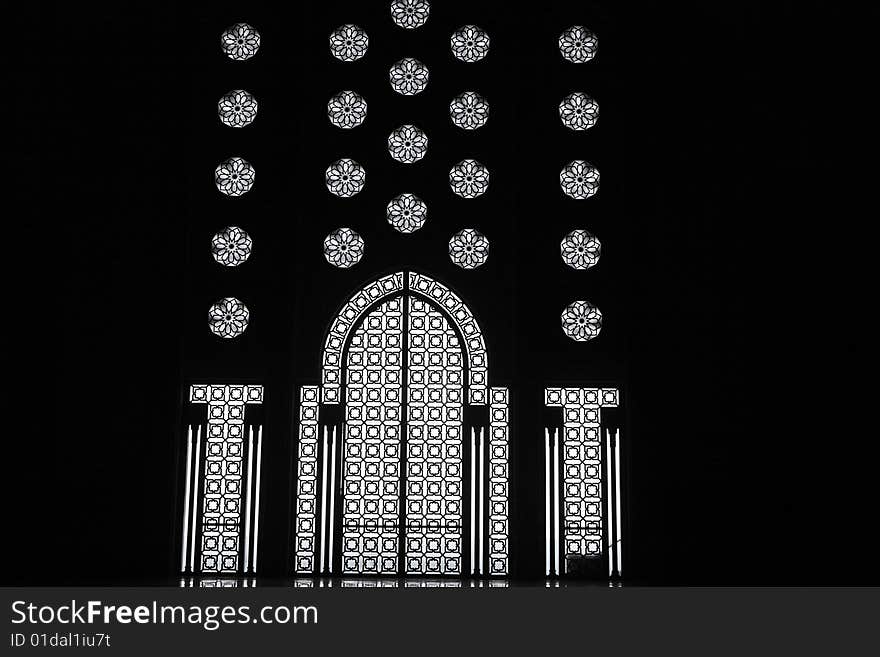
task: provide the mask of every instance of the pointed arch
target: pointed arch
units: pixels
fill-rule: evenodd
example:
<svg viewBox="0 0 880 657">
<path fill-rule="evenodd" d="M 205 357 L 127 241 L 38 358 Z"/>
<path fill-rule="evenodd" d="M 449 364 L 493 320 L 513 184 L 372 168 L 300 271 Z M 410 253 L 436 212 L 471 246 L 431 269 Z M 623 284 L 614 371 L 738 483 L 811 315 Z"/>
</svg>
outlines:
<svg viewBox="0 0 880 657">
<path fill-rule="evenodd" d="M 379 278 L 360 289 L 347 301 L 330 326 L 325 343 L 322 361 L 322 403 L 340 404 L 340 392 L 343 352 L 353 331 L 366 311 L 386 297 L 400 293 L 408 293 L 425 298 L 438 306 L 448 317 L 462 337 L 468 361 L 468 403 L 472 405 L 485 405 L 488 401 L 488 357 L 483 334 L 475 317 L 463 300 L 446 286 L 427 275 L 410 271 L 402 271 Z"/>
</svg>

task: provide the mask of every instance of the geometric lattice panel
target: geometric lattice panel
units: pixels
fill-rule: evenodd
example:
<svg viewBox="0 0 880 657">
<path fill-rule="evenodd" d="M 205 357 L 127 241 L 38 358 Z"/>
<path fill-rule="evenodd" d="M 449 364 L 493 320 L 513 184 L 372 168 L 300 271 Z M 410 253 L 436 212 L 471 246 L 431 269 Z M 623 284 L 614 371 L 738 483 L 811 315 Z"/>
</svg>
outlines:
<svg viewBox="0 0 880 657">
<path fill-rule="evenodd" d="M 299 436 L 297 476 L 295 545 L 295 571 L 299 573 L 313 572 L 315 565 L 315 552 L 317 545 L 317 533 L 318 479 L 317 475 L 318 459 L 318 438 L 319 430 L 318 419 L 320 390 L 318 386 L 303 386 L 301 390 L 299 418 Z"/>
<path fill-rule="evenodd" d="M 322 364 L 322 403 L 340 404 L 343 351 L 347 339 L 366 309 L 387 296 L 406 289 L 420 293 L 435 303 L 450 315 L 457 329 L 462 333 L 468 361 L 468 404 L 483 405 L 488 403 L 488 358 L 484 339 L 476 319 L 461 298 L 444 285 L 425 275 L 415 272 L 398 272 L 378 279 L 361 288 L 346 304 L 332 323 L 326 339 Z"/>
<path fill-rule="evenodd" d="M 509 564 L 508 548 L 509 488 L 508 472 L 509 436 L 509 393 L 508 388 L 490 388 L 489 485 L 489 575 L 507 575 Z"/>
<path fill-rule="evenodd" d="M 248 483 L 244 470 L 246 454 L 245 417 L 245 404 L 261 404 L 263 397 L 263 387 L 258 385 L 193 385 L 190 389 L 190 403 L 208 405 L 208 421 L 205 439 L 203 463 L 195 465 L 203 467 L 201 504 L 199 508 L 201 536 L 199 548 L 199 567 L 202 572 L 237 572 L 241 566 L 239 556 L 243 542 L 243 490 Z"/>
<path fill-rule="evenodd" d="M 456 334 L 444 316 L 434 305 L 409 295 L 408 344 L 406 514 L 406 574 L 460 574 L 462 569 L 462 469 L 463 443 L 462 429 L 464 368 L 462 347 Z"/>
<path fill-rule="evenodd" d="M 509 569 L 508 389 L 488 387 L 488 358 L 480 327 L 464 302 L 444 285 L 416 272 L 400 272 L 379 278 L 361 289 L 346 303 L 330 327 L 324 348 L 321 385 L 301 387 L 297 473 L 294 572 L 301 574 L 327 573 L 385 575 L 461 575 L 464 570 L 464 539 L 471 536 L 471 572 L 505 576 Z M 490 415 L 487 425 L 472 427 L 470 444 L 465 439 L 464 404 L 484 406 Z M 325 404 L 342 405 L 343 427 L 319 417 Z M 469 517 L 472 527 L 465 535 L 464 523 Z M 470 487 L 465 486 L 465 473 L 470 472 Z M 470 471 L 463 467 L 469 457 Z M 474 554 L 478 536 L 479 554 Z"/>
<path fill-rule="evenodd" d="M 618 390 L 613 388 L 546 388 L 545 393 L 545 404 L 549 407 L 563 407 L 562 459 L 560 476 L 562 488 L 563 542 L 564 554 L 598 556 L 602 551 L 603 539 L 602 496 L 602 468 L 601 407 L 618 407 L 619 397 Z"/>
<path fill-rule="evenodd" d="M 346 357 L 346 429 L 344 449 L 342 555 L 342 572 L 349 574 L 396 574 L 398 567 L 400 480 L 403 297 L 399 296 L 381 304 L 367 316 L 352 338 Z"/>
<path fill-rule="evenodd" d="M 399 272 L 381 278 L 360 289 L 345 305 L 333 322 L 328 333 L 323 354 L 322 387 L 323 403 L 338 404 L 342 377 L 342 368 L 343 348 L 349 334 L 367 308 L 384 297 L 403 289 L 403 273 Z"/>
<path fill-rule="evenodd" d="M 431 278 L 415 272 L 409 272 L 408 288 L 426 296 L 443 309 L 451 316 L 464 338 L 468 361 L 468 403 L 476 405 L 488 404 L 488 391 L 487 387 L 488 373 L 488 357 L 483 335 L 475 318 L 463 300 L 445 286 Z"/>
</svg>

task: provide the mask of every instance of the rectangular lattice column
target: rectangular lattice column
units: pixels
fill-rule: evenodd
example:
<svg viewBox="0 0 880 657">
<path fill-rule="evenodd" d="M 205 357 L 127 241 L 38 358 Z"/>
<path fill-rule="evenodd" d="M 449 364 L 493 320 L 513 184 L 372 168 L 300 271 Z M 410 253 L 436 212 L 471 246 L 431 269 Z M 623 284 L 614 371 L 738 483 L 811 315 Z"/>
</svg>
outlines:
<svg viewBox="0 0 880 657">
<path fill-rule="evenodd" d="M 369 314 L 353 336 L 346 356 L 345 407 L 345 438 L 343 483 L 342 572 L 346 574 L 397 574 L 398 569 L 400 482 L 400 453 L 401 447 L 403 302 L 400 296 L 382 304 Z"/>
<path fill-rule="evenodd" d="M 509 439 L 509 392 L 507 388 L 490 388 L 489 489 L 489 575 L 506 575 L 508 571 L 508 544 L 509 492 L 508 469 Z"/>
<path fill-rule="evenodd" d="M 619 391 L 613 388 L 546 388 L 545 403 L 547 407 L 560 407 L 564 410 L 561 443 L 549 451 L 554 454 L 561 448 L 561 462 L 554 457 L 551 475 L 553 494 L 547 500 L 554 521 L 548 524 L 553 535 L 548 535 L 548 553 L 552 551 L 555 555 L 554 564 L 567 555 L 600 556 L 603 551 L 603 536 L 606 526 L 612 522 L 611 514 L 606 512 L 603 520 L 603 468 L 601 408 L 618 407 Z M 555 535 L 556 519 L 561 515 L 563 523 L 562 536 Z M 560 574 L 558 565 L 552 565 L 552 572 Z M 607 477 L 605 496 L 609 500 L 607 489 L 611 478 Z M 561 504 L 557 499 L 561 491 Z"/>
<path fill-rule="evenodd" d="M 200 427 L 196 435 L 195 459 L 187 462 L 187 480 L 193 483 L 192 505 L 185 505 L 192 515 L 183 521 L 186 528 L 191 521 L 192 534 L 183 538 L 190 543 L 190 560 L 182 569 L 203 572 L 245 572 L 256 567 L 256 542 L 259 512 L 259 481 L 261 446 L 261 428 L 256 431 L 245 424 L 245 409 L 247 404 L 263 404 L 263 387 L 258 385 L 193 385 L 190 389 L 190 403 L 208 405 L 208 421 L 203 437 Z M 197 541 L 199 550 L 198 568 L 194 560 Z M 188 444 L 188 454 L 193 452 Z"/>
<path fill-rule="evenodd" d="M 299 434 L 296 505 L 295 546 L 295 573 L 315 573 L 315 565 L 317 526 L 318 483 L 317 477 L 319 426 L 319 396 L 320 388 L 316 386 L 302 386 L 301 391 L 299 417 Z"/>
<path fill-rule="evenodd" d="M 410 296 L 408 323 L 407 438 L 405 568 L 406 574 L 461 574 L 462 524 L 463 520 L 462 461 L 462 433 L 464 369 L 460 341 L 443 315 L 432 305 Z"/>
</svg>

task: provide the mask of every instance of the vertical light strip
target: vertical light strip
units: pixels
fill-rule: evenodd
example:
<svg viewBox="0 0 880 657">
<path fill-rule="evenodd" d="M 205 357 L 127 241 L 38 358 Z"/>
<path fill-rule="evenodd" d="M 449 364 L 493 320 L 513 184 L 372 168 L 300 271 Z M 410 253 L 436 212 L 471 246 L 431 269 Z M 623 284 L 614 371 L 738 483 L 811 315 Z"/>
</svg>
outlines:
<svg viewBox="0 0 880 657">
<path fill-rule="evenodd" d="M 190 498 L 192 458 L 192 426 L 188 424 L 188 432 L 186 458 L 185 502 L 183 521 L 182 552 L 181 553 L 181 572 L 186 572 L 186 566 L 189 542 L 189 528 Z"/>
<path fill-rule="evenodd" d="M 322 473 L 321 500 L 321 533 L 320 572 L 322 575 L 325 571 L 325 555 L 327 550 L 326 541 L 326 514 L 328 454 L 328 430 L 326 426 L 323 429 Z"/>
<path fill-rule="evenodd" d="M 622 538 L 621 527 L 622 523 L 621 504 L 621 488 L 620 477 L 621 473 L 620 456 L 620 432 L 618 428 L 615 431 L 615 483 L 616 505 L 616 543 L 617 567 L 618 577 L 622 576 Z"/>
<path fill-rule="evenodd" d="M 609 577 L 613 575 L 614 561 L 614 539 L 612 505 L 613 482 L 612 477 L 611 448 L 611 442 L 610 431 L 605 429 L 606 439 L 605 443 L 606 453 L 606 478 L 607 518 L 606 522 L 608 535 L 607 539 L 608 551 L 608 559 Z"/>
<path fill-rule="evenodd" d="M 560 493 L 559 478 L 560 469 L 559 450 L 559 429 L 554 429 L 554 462 L 553 467 L 554 479 L 553 483 L 554 503 L 554 532 L 555 564 L 554 573 L 560 575 L 560 554 L 561 550 L 560 541 L 560 512 L 559 497 Z"/>
<path fill-rule="evenodd" d="M 336 474 L 337 429 L 334 425 L 332 435 L 332 452 L 331 463 L 330 484 L 329 488 L 330 502 L 328 541 L 329 548 L 328 565 L 329 572 L 332 573 L 333 569 L 333 552 L 335 520 Z"/>
<path fill-rule="evenodd" d="M 256 470 L 255 491 L 254 533 L 253 546 L 253 572 L 257 573 L 258 550 L 259 542 L 258 544 L 260 510 L 261 472 L 262 438 L 262 424 L 258 429 Z"/>
<path fill-rule="evenodd" d="M 551 457 L 550 452 L 550 444 L 549 429 L 545 428 L 545 443 L 544 447 L 545 455 L 545 541 L 546 553 L 545 568 L 547 577 L 551 575 L 551 506 L 550 461 Z"/>
<path fill-rule="evenodd" d="M 476 573 L 475 547 L 476 543 L 476 498 L 477 494 L 476 483 L 476 462 L 477 458 L 475 429 L 471 427 L 470 474 L 470 489 L 471 491 L 470 500 L 470 566 L 472 575 Z"/>
<path fill-rule="evenodd" d="M 341 497 L 344 489 L 344 479 L 343 475 L 345 459 L 345 448 L 348 429 L 347 423 L 342 425 L 341 430 L 339 453 L 340 466 L 339 469 L 339 488 L 338 492 Z"/>
<path fill-rule="evenodd" d="M 480 494 L 479 505 L 479 574 L 484 575 L 485 548 L 484 545 L 485 520 L 485 509 L 486 505 L 485 494 L 485 447 L 484 430 L 481 426 L 479 434 L 479 490 Z"/>
<path fill-rule="evenodd" d="M 245 549 L 244 570 L 245 574 L 250 569 L 250 533 L 251 511 L 251 490 L 253 482 L 253 426 L 249 426 L 248 451 L 247 477 L 245 482 L 246 488 L 245 528 Z"/>
<path fill-rule="evenodd" d="M 193 501 L 191 530 L 190 553 L 190 571 L 194 573 L 194 560 L 196 537 L 196 520 L 198 513 L 198 501 L 200 461 L 201 461 L 200 455 L 202 427 L 200 424 L 197 428 L 196 454 L 195 456 L 193 478 Z"/>
</svg>

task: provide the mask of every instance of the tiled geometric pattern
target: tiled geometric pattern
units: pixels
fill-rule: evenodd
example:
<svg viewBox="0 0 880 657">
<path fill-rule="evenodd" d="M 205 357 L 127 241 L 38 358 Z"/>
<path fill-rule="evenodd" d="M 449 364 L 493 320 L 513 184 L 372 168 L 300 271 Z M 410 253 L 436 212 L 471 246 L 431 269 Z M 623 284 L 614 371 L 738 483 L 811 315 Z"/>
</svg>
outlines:
<svg viewBox="0 0 880 657">
<path fill-rule="evenodd" d="M 302 386 L 301 391 L 299 419 L 299 436 L 296 509 L 295 548 L 295 573 L 309 573 L 314 571 L 315 563 L 315 550 L 317 542 L 317 511 L 319 488 L 317 473 L 318 461 L 318 439 L 319 429 L 318 418 L 320 390 L 318 386 Z"/>
<path fill-rule="evenodd" d="M 383 303 L 369 314 L 354 335 L 347 353 L 346 408 L 346 432 L 344 448 L 342 558 L 342 572 L 349 574 L 396 574 L 398 567 L 401 400 L 403 313 L 403 296 L 398 296 Z"/>
<path fill-rule="evenodd" d="M 602 511 L 601 407 L 618 407 L 620 393 L 614 388 L 546 388 L 545 393 L 545 404 L 549 407 L 563 407 L 562 471 L 560 478 L 562 482 L 563 544 L 564 554 L 599 555 L 602 551 L 603 520 Z"/>
<path fill-rule="evenodd" d="M 239 548 L 241 543 L 242 491 L 246 483 L 243 472 L 245 425 L 245 404 L 262 404 L 263 387 L 258 385 L 193 385 L 190 389 L 190 403 L 208 405 L 208 422 L 206 436 L 202 503 L 200 565 L 201 572 L 237 572 L 239 568 Z"/>
<path fill-rule="evenodd" d="M 322 388 L 322 403 L 339 404 L 342 364 L 342 350 L 348 335 L 366 309 L 371 305 L 388 295 L 402 290 L 404 284 L 402 271 L 381 278 L 365 286 L 352 297 L 334 320 L 327 337 L 323 355 Z"/>
<path fill-rule="evenodd" d="M 319 428 L 318 412 L 321 404 L 344 404 L 345 428 L 341 446 L 341 532 L 337 534 L 342 574 L 462 574 L 463 512 L 464 404 L 489 405 L 491 400 L 486 489 L 484 499 L 489 542 L 487 561 L 491 575 L 505 575 L 508 570 L 508 394 L 505 388 L 488 389 L 487 378 L 488 365 L 485 344 L 477 322 L 462 300 L 446 287 L 427 276 L 412 272 L 398 272 L 374 281 L 355 294 L 332 324 L 325 344 L 321 387 L 304 386 L 300 414 L 295 572 L 304 574 L 316 572 L 317 527 L 320 521 L 318 468 Z"/>
<path fill-rule="evenodd" d="M 230 579 L 215 579 L 200 579 L 198 584 L 200 588 L 239 588 L 239 581 Z"/>
<path fill-rule="evenodd" d="M 443 314 L 434 305 L 419 298 L 408 296 L 408 370 L 406 506 L 406 574 L 460 574 L 462 543 L 462 469 L 463 353 L 460 341 Z"/>
<path fill-rule="evenodd" d="M 488 360 L 485 344 L 482 333 L 476 320 L 466 305 L 456 294 L 440 283 L 419 273 L 409 272 L 409 289 L 420 293 L 431 299 L 451 316 L 464 337 L 469 367 L 468 396 L 468 403 L 474 405 L 485 405 L 488 400 L 487 380 Z"/>
<path fill-rule="evenodd" d="M 360 579 L 356 580 L 342 580 L 340 584 L 341 588 L 397 588 L 398 584 L 397 580 L 379 579 Z"/>
<path fill-rule="evenodd" d="M 508 571 L 508 522 L 509 500 L 508 494 L 509 406 L 509 393 L 507 388 L 490 388 L 489 469 L 488 511 L 489 523 L 489 575 L 506 575 Z"/>
<path fill-rule="evenodd" d="M 413 272 L 408 272 L 408 289 L 418 292 L 432 300 L 449 313 L 464 337 L 469 369 L 468 391 L 468 403 L 474 405 L 485 405 L 488 401 L 487 373 L 488 359 L 484 339 L 476 319 L 461 299 L 444 285 L 427 276 Z M 367 307 L 392 293 L 403 290 L 404 284 L 403 271 L 376 280 L 358 291 L 346 304 L 331 326 L 324 349 L 322 379 L 322 403 L 340 404 L 340 392 L 342 349 L 349 334 Z"/>
</svg>

